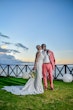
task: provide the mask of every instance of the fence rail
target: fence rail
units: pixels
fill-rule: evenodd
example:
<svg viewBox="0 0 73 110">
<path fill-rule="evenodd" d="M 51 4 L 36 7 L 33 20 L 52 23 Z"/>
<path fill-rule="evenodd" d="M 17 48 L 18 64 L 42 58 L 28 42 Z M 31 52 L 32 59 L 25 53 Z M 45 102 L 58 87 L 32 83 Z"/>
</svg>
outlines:
<svg viewBox="0 0 73 110">
<path fill-rule="evenodd" d="M 58 65 L 55 65 L 54 78 L 55 79 L 62 79 L 63 75 L 68 73 L 72 75 L 73 77 L 73 64 L 71 64 L 65 65 L 67 64 L 63 65 L 62 64 Z"/>
<path fill-rule="evenodd" d="M 0 76 L 11 76 L 18 77 L 22 77 L 22 76 L 25 72 L 26 74 L 31 72 L 33 67 L 33 65 L 28 65 L 30 64 L 26 65 L 10 65 L 12 64 L 8 65 L 4 64 L 0 64 Z M 59 65 L 55 65 L 55 69 L 53 73 L 54 79 L 62 79 L 63 75 L 67 73 L 68 73 L 72 74 L 73 77 L 73 65 L 73 64 L 64 64 L 66 65 L 61 64 Z"/>
</svg>

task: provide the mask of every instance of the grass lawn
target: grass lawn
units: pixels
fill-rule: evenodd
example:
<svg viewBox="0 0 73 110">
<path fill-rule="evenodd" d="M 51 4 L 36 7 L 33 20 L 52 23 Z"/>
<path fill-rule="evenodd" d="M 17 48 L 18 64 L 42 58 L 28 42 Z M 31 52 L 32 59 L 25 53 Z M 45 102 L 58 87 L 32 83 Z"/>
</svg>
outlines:
<svg viewBox="0 0 73 110">
<path fill-rule="evenodd" d="M 65 83 L 61 81 L 54 81 L 54 87 L 55 87 L 54 91 L 48 90 L 43 93 L 45 94 L 31 95 L 21 96 L 17 96 L 5 91 L 6 90 L 1 90 L 2 87 L 8 85 L 6 86 L 15 85 L 24 85 L 27 81 L 27 80 L 20 78 L 8 78 L 0 77 L 0 110 L 73 110 L 73 82 L 71 83 Z M 48 85 L 49 87 L 49 84 Z"/>
</svg>

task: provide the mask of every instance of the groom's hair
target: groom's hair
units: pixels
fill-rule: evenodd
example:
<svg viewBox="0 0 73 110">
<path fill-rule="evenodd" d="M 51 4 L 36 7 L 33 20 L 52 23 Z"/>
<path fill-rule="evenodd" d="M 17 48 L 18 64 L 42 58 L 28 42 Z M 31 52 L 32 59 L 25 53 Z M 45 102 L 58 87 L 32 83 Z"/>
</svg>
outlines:
<svg viewBox="0 0 73 110">
<path fill-rule="evenodd" d="M 42 47 L 46 46 L 46 44 L 42 44 L 41 47 L 44 48 Z"/>
</svg>

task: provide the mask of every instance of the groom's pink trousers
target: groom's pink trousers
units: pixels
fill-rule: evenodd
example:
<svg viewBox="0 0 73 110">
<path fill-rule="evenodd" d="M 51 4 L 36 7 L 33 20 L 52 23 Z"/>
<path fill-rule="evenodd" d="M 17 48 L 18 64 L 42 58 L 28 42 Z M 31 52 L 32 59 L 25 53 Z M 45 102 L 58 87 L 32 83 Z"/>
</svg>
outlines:
<svg viewBox="0 0 73 110">
<path fill-rule="evenodd" d="M 53 88 L 53 71 L 55 68 L 55 59 L 54 55 L 52 51 L 48 50 L 49 55 L 50 53 L 49 60 L 50 58 L 50 63 L 44 63 L 42 67 L 43 78 L 44 82 L 44 87 L 47 88 L 48 87 L 47 80 L 47 73 L 49 77 L 48 78 L 50 82 L 50 88 Z"/>
<path fill-rule="evenodd" d="M 42 67 L 43 79 L 44 83 L 44 87 L 47 88 L 48 87 L 47 82 L 47 74 L 49 76 L 50 86 L 52 89 L 53 87 L 53 77 L 52 73 L 53 71 L 51 63 L 44 63 Z"/>
</svg>

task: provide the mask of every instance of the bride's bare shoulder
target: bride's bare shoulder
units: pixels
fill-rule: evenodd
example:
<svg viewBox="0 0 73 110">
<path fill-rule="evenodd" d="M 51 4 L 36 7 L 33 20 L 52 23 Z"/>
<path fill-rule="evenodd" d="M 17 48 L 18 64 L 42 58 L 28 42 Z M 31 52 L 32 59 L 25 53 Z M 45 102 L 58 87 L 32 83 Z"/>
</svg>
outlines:
<svg viewBox="0 0 73 110">
<path fill-rule="evenodd" d="M 37 52 L 36 54 L 37 58 L 40 54 L 40 52 Z"/>
</svg>

